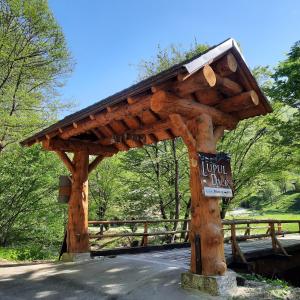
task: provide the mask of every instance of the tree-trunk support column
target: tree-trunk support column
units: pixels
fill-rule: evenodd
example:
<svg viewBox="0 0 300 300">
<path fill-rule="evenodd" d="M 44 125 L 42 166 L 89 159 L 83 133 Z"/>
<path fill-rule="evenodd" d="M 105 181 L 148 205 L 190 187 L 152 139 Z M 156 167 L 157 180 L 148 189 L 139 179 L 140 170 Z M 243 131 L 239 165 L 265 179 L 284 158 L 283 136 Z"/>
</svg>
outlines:
<svg viewBox="0 0 300 300">
<path fill-rule="evenodd" d="M 200 165 L 198 154 L 200 152 L 216 154 L 216 144 L 218 140 L 223 134 L 224 128 L 218 127 L 214 130 L 211 117 L 204 114 L 192 121 L 188 125 L 188 130 L 192 135 L 186 134 L 187 130 L 182 131 L 184 140 L 188 148 L 190 165 L 190 173 L 191 207 L 191 226 L 190 230 L 191 256 L 190 272 L 181 273 L 181 286 L 184 288 L 192 288 L 207 292 L 212 295 L 219 296 L 231 295 L 236 287 L 236 278 L 235 273 L 227 270 L 224 253 L 224 248 L 222 226 L 220 215 L 219 198 L 207 197 L 203 195 L 200 177 Z M 197 265 L 197 259 L 199 256 L 199 249 L 196 249 L 199 244 L 201 248 L 201 266 Z"/>
<path fill-rule="evenodd" d="M 194 243 L 196 234 L 200 234 L 201 246 L 202 275 L 223 275 L 226 271 L 227 267 L 225 262 L 223 237 L 219 206 L 220 198 L 215 198 L 205 197 L 202 191 L 202 187 L 200 179 L 200 172 L 198 152 L 202 152 L 215 154 L 217 140 L 213 128 L 211 117 L 203 114 L 190 125 L 190 129 L 196 141 L 196 152 L 189 148 L 190 174 L 190 185 L 192 201 L 191 206 L 191 233 L 190 237 L 191 243 L 191 272 L 196 274 L 196 260 L 195 247 Z"/>
<path fill-rule="evenodd" d="M 74 170 L 72 178 L 72 186 L 70 199 L 69 203 L 68 220 L 67 248 L 68 253 L 80 253 L 89 252 L 88 221 L 88 176 L 89 158 L 89 154 L 85 151 L 79 151 L 74 153 L 73 165 L 75 170 Z"/>
</svg>

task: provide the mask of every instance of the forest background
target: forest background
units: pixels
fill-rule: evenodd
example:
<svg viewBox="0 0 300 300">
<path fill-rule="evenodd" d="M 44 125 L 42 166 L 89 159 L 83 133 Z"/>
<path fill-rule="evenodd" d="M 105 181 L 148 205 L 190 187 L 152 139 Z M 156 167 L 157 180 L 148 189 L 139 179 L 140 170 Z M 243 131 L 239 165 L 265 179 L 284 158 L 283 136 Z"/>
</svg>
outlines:
<svg viewBox="0 0 300 300">
<path fill-rule="evenodd" d="M 60 101 L 59 90 L 74 68 L 74 61 L 69 51 L 62 31 L 45 1 L 0 0 L 0 192 L 0 257 L 11 259 L 42 259 L 57 256 L 63 238 L 67 216 L 67 206 L 57 202 L 59 176 L 69 174 L 54 153 L 43 151 L 39 145 L 24 149 L 18 144 L 22 139 L 57 121 L 62 112 L 74 111 L 74 104 Z M 225 134 L 217 149 L 230 154 L 235 188 L 235 197 L 231 200 L 222 202 L 222 218 L 235 216 L 231 212 L 242 206 L 249 216 L 258 214 L 262 217 L 296 218 L 300 209 L 300 43 L 296 41 L 289 50 L 285 59 L 279 62 L 276 67 L 258 66 L 252 70 L 274 109 L 273 113 L 241 122 L 235 130 Z M 188 217 L 190 208 L 189 171 L 186 148 L 179 137 L 172 141 L 168 141 L 118 154 L 102 162 L 90 176 L 89 187 L 90 208 L 88 217 L 92 220 L 146 218 L 178 219 Z M 137 81 L 155 74 L 179 62 L 204 51 L 211 46 L 194 41 L 188 50 L 176 45 L 157 49 L 157 54 L 153 59 L 141 61 L 138 67 Z M 180 225 L 174 222 L 174 229 Z"/>
</svg>

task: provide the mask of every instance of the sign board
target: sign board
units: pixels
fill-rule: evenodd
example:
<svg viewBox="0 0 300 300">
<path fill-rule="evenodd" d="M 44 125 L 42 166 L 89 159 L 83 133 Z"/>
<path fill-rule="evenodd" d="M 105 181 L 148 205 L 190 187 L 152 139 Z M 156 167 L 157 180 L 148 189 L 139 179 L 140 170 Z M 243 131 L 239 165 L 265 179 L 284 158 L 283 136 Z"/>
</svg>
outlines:
<svg viewBox="0 0 300 300">
<path fill-rule="evenodd" d="M 208 197 L 225 197 L 229 198 L 233 197 L 233 184 L 230 163 L 230 158 L 228 154 L 222 152 L 215 154 L 203 153 L 198 153 L 199 157 L 200 176 L 203 189 L 203 194 Z"/>
<path fill-rule="evenodd" d="M 58 202 L 61 203 L 68 203 L 71 193 L 71 184 L 72 186 L 71 180 L 69 176 L 60 176 L 59 179 L 59 189 Z"/>
</svg>

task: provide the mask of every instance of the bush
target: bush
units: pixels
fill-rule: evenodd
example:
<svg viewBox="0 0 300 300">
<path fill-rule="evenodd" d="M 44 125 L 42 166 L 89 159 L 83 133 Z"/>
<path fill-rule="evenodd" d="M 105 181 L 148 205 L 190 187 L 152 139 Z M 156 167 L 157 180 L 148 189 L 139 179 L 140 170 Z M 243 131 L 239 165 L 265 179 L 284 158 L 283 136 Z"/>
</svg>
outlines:
<svg viewBox="0 0 300 300">
<path fill-rule="evenodd" d="M 32 261 L 37 260 L 52 259 L 57 258 L 58 254 L 52 252 L 48 249 L 45 249 L 41 246 L 32 245 L 28 247 L 19 247 L 15 248 L 7 247 L 1 247 L 0 250 L 0 259 L 2 259 L 14 261 Z"/>
</svg>

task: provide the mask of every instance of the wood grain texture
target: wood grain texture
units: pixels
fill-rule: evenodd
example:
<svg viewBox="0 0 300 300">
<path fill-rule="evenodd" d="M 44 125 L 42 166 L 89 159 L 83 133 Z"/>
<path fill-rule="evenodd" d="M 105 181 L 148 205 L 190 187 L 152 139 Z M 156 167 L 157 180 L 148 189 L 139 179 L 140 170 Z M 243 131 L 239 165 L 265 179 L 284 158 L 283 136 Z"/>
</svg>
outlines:
<svg viewBox="0 0 300 300">
<path fill-rule="evenodd" d="M 159 91 L 152 96 L 151 105 L 152 110 L 163 115 L 168 116 L 169 114 L 176 113 L 180 114 L 188 118 L 192 118 L 196 117 L 201 114 L 207 114 L 211 116 L 215 124 L 223 126 L 228 129 L 232 129 L 236 127 L 238 120 L 234 117 L 221 111 L 209 106 L 201 104 L 195 101 L 188 99 L 182 99 L 170 93 L 163 91 Z"/>
<path fill-rule="evenodd" d="M 88 219 L 88 177 L 89 157 L 88 152 L 84 151 L 75 152 L 73 162 L 76 172 L 74 172 L 72 178 L 73 182 L 72 183 L 71 194 L 69 202 L 68 211 L 67 245 L 68 253 L 81 253 L 89 251 Z"/>
<path fill-rule="evenodd" d="M 191 207 L 191 229 L 190 233 L 191 249 L 191 264 L 190 266 L 191 272 L 196 273 L 196 256 L 194 244 L 195 242 L 195 235 L 199 233 L 201 240 L 201 251 L 202 273 L 205 275 L 223 275 L 227 268 L 225 260 L 223 239 L 221 217 L 220 219 L 219 198 L 215 198 L 205 197 L 202 192 L 202 187 L 200 179 L 200 172 L 198 156 L 198 152 L 212 153 L 216 153 L 216 142 L 213 130 L 213 125 L 211 117 L 208 115 L 203 114 L 203 115 L 190 123 L 189 125 L 196 141 L 196 151 L 192 151 L 189 147 L 190 175 L 190 187 L 192 200 Z"/>
</svg>

